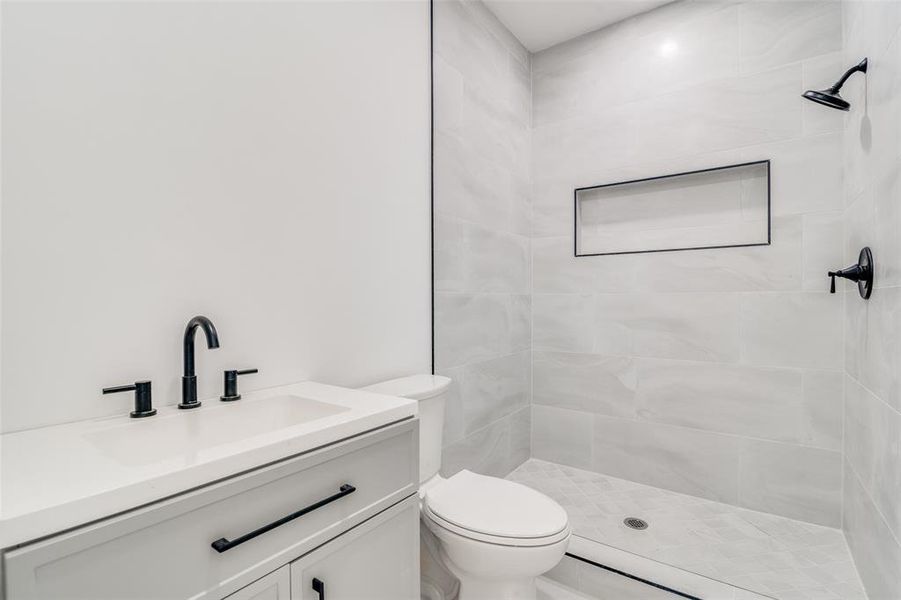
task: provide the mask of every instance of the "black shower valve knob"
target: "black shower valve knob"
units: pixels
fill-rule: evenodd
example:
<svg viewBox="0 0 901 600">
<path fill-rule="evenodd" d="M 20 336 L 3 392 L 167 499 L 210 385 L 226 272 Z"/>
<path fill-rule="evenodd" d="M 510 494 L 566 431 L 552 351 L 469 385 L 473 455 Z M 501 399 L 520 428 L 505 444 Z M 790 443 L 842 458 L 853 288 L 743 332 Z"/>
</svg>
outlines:
<svg viewBox="0 0 901 600">
<path fill-rule="evenodd" d="M 837 271 L 830 271 L 826 274 L 830 277 L 830 293 L 836 293 L 836 277 L 847 279 L 858 284 L 858 289 L 862 298 L 868 299 L 872 293 L 874 269 L 873 255 L 869 247 L 865 247 L 860 251 L 858 263 Z"/>
</svg>

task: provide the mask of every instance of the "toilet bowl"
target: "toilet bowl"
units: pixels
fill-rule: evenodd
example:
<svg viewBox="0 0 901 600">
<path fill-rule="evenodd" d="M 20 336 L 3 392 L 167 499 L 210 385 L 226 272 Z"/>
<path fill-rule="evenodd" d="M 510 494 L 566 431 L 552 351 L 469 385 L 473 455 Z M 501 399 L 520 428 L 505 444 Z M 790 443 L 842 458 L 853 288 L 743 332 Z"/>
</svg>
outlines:
<svg viewBox="0 0 901 600">
<path fill-rule="evenodd" d="M 445 398 L 451 382 L 447 377 L 420 375 L 388 381 L 368 387 L 368 391 L 419 400 L 420 436 L 420 494 L 423 573 L 423 591 L 430 600 L 450 600 L 459 594 L 459 600 L 533 600 L 536 594 L 535 579 L 558 564 L 565 552 L 571 535 L 567 514 L 560 505 L 543 494 L 520 484 L 463 470 L 445 480 L 439 474 Z M 425 564 L 431 558 L 439 561 L 441 565 Z M 457 582 L 443 575 L 449 572 Z"/>
</svg>

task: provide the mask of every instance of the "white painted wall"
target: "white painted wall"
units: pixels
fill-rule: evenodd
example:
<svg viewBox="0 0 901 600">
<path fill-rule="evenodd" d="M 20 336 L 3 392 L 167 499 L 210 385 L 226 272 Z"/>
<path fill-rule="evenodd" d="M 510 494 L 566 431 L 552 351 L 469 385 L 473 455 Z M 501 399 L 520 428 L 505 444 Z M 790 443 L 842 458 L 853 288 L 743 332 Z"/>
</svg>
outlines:
<svg viewBox="0 0 901 600">
<path fill-rule="evenodd" d="M 208 315 L 218 327 L 222 348 L 209 352 L 199 337 L 197 359 L 201 398 L 219 395 L 223 368 L 259 367 L 262 373 L 241 379 L 245 390 L 307 379 L 350 386 L 429 369 L 429 55 L 428 4 L 423 2 L 183 3 L 77 3 L 6 3 L 3 16 L 2 131 L 2 403 L 4 432 L 128 411 L 131 395 L 101 396 L 100 387 L 152 378 L 157 405 L 179 401 L 183 325 L 196 313 Z"/>
</svg>

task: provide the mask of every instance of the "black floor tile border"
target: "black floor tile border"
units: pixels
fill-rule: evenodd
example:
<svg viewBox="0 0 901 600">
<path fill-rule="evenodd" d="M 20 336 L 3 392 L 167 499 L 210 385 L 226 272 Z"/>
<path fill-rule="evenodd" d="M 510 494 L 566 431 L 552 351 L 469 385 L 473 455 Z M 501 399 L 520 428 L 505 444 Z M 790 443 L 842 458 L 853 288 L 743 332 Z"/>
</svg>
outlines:
<svg viewBox="0 0 901 600">
<path fill-rule="evenodd" d="M 619 575 L 673 594 L 677 596 L 691 600 L 704 600 L 695 596 L 687 594 L 637 576 L 628 573 L 571 553 L 567 551 L 566 556 Z"/>
</svg>

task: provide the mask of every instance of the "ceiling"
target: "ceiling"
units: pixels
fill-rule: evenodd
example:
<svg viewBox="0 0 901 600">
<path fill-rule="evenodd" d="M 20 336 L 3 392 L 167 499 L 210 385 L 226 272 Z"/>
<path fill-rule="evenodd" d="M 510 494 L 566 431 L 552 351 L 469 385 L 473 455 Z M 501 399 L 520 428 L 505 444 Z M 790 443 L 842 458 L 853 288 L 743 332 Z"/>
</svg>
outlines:
<svg viewBox="0 0 901 600">
<path fill-rule="evenodd" d="M 668 3 L 672 0 L 484 0 L 485 4 L 495 15 L 520 41 L 531 52 L 537 52 L 567 40 Z"/>
</svg>

